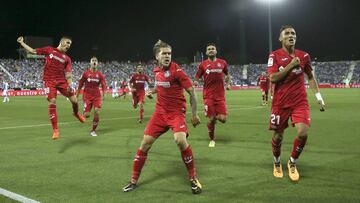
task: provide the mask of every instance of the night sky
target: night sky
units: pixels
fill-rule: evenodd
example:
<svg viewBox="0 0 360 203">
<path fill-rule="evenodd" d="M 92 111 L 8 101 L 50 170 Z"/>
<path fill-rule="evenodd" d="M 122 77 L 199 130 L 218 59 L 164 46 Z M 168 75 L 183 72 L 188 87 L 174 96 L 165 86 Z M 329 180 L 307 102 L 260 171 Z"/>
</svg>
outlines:
<svg viewBox="0 0 360 203">
<path fill-rule="evenodd" d="M 267 4 L 256 0 L 198 0 L 138 1 L 134 0 L 104 1 L 90 3 L 90 1 L 35 1 L 3 1 L 0 7 L 0 23 L 1 27 L 0 36 L 0 58 L 18 58 L 17 50 L 18 46 L 16 39 L 19 35 L 28 36 L 41 36 L 54 38 L 54 46 L 58 45 L 59 38 L 63 35 L 70 35 L 73 39 L 73 45 L 68 53 L 73 60 L 87 60 L 94 55 L 98 56 L 100 60 L 141 60 L 146 61 L 152 59 L 152 46 L 160 38 L 173 46 L 173 58 L 187 57 L 191 61 L 196 51 L 203 51 L 205 46 L 209 42 L 215 42 L 218 46 L 220 56 L 232 63 L 265 63 L 268 55 L 268 21 Z M 278 38 L 280 25 L 290 24 L 295 27 L 298 37 L 297 48 L 309 52 L 311 56 L 319 61 L 350 60 L 360 60 L 360 1 L 334 0 L 283 0 L 279 2 L 274 2 L 271 7 L 273 36 L 273 49 L 279 48 Z"/>
</svg>

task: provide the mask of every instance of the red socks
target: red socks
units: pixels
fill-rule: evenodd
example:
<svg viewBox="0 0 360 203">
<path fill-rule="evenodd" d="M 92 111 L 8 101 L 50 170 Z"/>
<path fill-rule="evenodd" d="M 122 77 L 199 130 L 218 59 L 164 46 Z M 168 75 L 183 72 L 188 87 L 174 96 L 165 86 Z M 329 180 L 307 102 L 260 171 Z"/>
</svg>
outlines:
<svg viewBox="0 0 360 203">
<path fill-rule="evenodd" d="M 99 119 L 99 115 L 95 114 L 93 120 L 92 132 L 93 131 L 95 131 L 98 125 Z"/>
<path fill-rule="evenodd" d="M 272 139 L 272 150 L 274 157 L 278 158 L 278 156 L 279 158 L 281 153 L 281 149 L 282 141 L 280 140 L 275 140 L 273 137 Z"/>
<path fill-rule="evenodd" d="M 291 152 L 291 157 L 294 159 L 298 159 L 298 158 L 303 150 L 304 147 L 306 143 L 307 139 L 307 137 L 305 137 L 301 139 L 295 138 L 293 145 L 292 154 Z"/>
<path fill-rule="evenodd" d="M 48 106 L 48 110 L 49 116 L 52 126 L 53 130 L 58 129 L 57 119 L 56 104 L 49 104 Z"/>
<path fill-rule="evenodd" d="M 133 183 L 137 183 L 138 180 L 142 169 L 144 165 L 147 158 L 147 153 L 144 152 L 139 149 L 138 150 L 133 161 L 133 168 L 131 182 Z"/>
<path fill-rule="evenodd" d="M 215 122 L 211 122 L 207 124 L 208 129 L 209 137 L 211 140 L 215 140 L 215 133 L 214 135 L 215 127 Z"/>
<path fill-rule="evenodd" d="M 181 152 L 181 154 L 183 161 L 185 164 L 188 171 L 189 177 L 191 179 L 195 179 L 196 177 L 196 172 L 194 160 L 191 147 L 190 148 L 190 144 L 185 150 Z"/>
</svg>

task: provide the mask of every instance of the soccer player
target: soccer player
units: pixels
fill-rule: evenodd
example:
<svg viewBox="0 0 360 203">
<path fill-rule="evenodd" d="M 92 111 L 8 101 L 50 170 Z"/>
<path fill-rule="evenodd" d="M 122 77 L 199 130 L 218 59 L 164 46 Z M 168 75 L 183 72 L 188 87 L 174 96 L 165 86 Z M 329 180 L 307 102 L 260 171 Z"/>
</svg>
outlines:
<svg viewBox="0 0 360 203">
<path fill-rule="evenodd" d="M 77 99 L 80 94 L 82 88 L 84 85 L 84 92 L 83 96 L 84 104 L 84 117 L 89 118 L 92 107 L 94 108 L 94 115 L 92 129 L 90 133 L 91 136 L 97 136 L 96 131 L 99 122 L 99 118 L 102 101 L 105 97 L 106 87 L 106 81 L 104 76 L 98 69 L 98 61 L 97 57 L 92 57 L 90 60 L 90 68 L 84 72 L 80 80 L 79 81 L 79 85 L 77 91 Z M 99 87 L 101 83 L 102 93 L 100 93 Z"/>
<path fill-rule="evenodd" d="M 301 50 L 295 49 L 295 45 L 297 37 L 295 30 L 291 25 L 281 26 L 279 40 L 283 47 L 273 52 L 269 55 L 268 62 L 268 71 L 271 83 L 275 83 L 271 112 L 270 125 L 269 129 L 274 131 L 272 138 L 272 150 L 274 158 L 273 176 L 280 178 L 284 177 L 280 160 L 281 146 L 285 129 L 288 127 L 288 121 L 290 117 L 292 121 L 292 126 L 296 127 L 297 132 L 290 157 L 287 164 L 290 179 L 293 181 L 298 181 L 300 176 L 296 166 L 296 162 L 304 148 L 308 137 L 308 132 L 310 124 L 310 113 L 304 81 L 304 72 L 307 76 L 310 87 L 314 93 L 320 106 L 320 110 L 324 112 L 324 101 L 321 95 L 316 81 L 312 73 L 311 63 L 309 54 Z"/>
<path fill-rule="evenodd" d="M 5 81 L 3 83 L 3 89 L 2 96 L 4 97 L 3 102 L 3 103 L 8 102 L 9 102 L 8 91 L 9 87 L 9 83 Z"/>
<path fill-rule="evenodd" d="M 111 82 L 112 88 L 112 96 L 114 99 L 119 97 L 118 90 L 118 82 L 114 80 L 114 81 Z"/>
<path fill-rule="evenodd" d="M 71 61 L 70 57 L 65 54 L 71 46 L 72 40 L 71 38 L 66 36 L 62 37 L 59 44 L 57 48 L 51 47 L 47 47 L 34 49 L 25 43 L 23 38 L 21 35 L 17 40 L 18 43 L 29 52 L 33 54 L 45 55 L 45 66 L 43 75 L 43 79 L 45 83 L 46 90 L 48 103 L 49 115 L 53 130 L 53 134 L 52 138 L 55 140 L 58 139 L 60 134 L 58 128 L 56 105 L 57 91 L 66 97 L 68 97 L 72 105 L 73 110 L 73 114 L 81 123 L 85 123 L 85 119 L 78 111 L 78 102 L 74 92 L 71 88 L 72 79 L 71 66 Z"/>
<path fill-rule="evenodd" d="M 215 125 L 217 120 L 225 124 L 227 117 L 227 110 L 226 106 L 224 86 L 226 81 L 226 89 L 230 90 L 230 76 L 228 72 L 227 62 L 224 60 L 216 57 L 217 53 L 216 45 L 213 43 L 209 43 L 206 47 L 206 54 L 208 57 L 208 59 L 203 61 L 198 67 L 197 74 L 196 72 L 194 85 L 198 87 L 201 77 L 204 81 L 203 96 L 204 102 L 205 116 L 209 119 L 207 124 L 209 137 L 210 138 L 209 147 L 215 147 Z M 224 75 L 225 77 L 225 83 L 224 80 Z"/>
<path fill-rule="evenodd" d="M 271 86 L 269 77 L 267 76 L 266 72 L 261 72 L 263 73 L 259 76 L 258 81 L 258 85 L 260 86 L 260 90 L 262 95 L 262 105 L 267 105 L 268 103 L 268 94 L 270 86 Z"/>
<path fill-rule="evenodd" d="M 193 154 L 190 146 L 187 140 L 188 132 L 185 116 L 186 110 L 186 101 L 183 94 L 184 88 L 190 96 L 191 111 L 192 113 L 191 121 L 193 126 L 196 126 L 201 122 L 197 113 L 196 95 L 190 79 L 180 67 L 175 63 L 171 61 L 172 49 L 170 45 L 160 40 L 153 46 L 154 53 L 159 66 L 153 70 L 155 77 L 155 89 L 151 89 L 147 91 L 147 96 L 153 93 L 157 93 L 157 100 L 155 110 L 145 129 L 143 139 L 134 159 L 132 175 L 130 183 L 123 188 L 124 193 L 134 190 L 136 188 L 139 177 L 148 155 L 149 150 L 156 139 L 166 132 L 171 128 L 172 129 L 175 141 L 181 152 L 182 159 L 186 166 L 189 176 L 193 194 L 197 194 L 201 193 L 201 185 L 197 178 Z"/>
<path fill-rule="evenodd" d="M 120 85 L 120 89 L 121 93 L 119 96 L 119 97 L 124 96 L 123 99 L 127 98 L 126 97 L 126 91 L 127 83 L 125 78 L 121 81 Z"/>
<path fill-rule="evenodd" d="M 135 110 L 138 106 L 139 104 L 140 108 L 140 114 L 139 123 L 142 123 L 143 121 L 144 107 L 145 87 L 145 83 L 147 83 L 150 85 L 152 84 L 149 78 L 144 72 L 142 65 L 138 65 L 136 69 L 137 71 L 137 73 L 133 74 L 129 82 L 130 89 L 132 93 L 132 96 L 133 106 Z"/>
</svg>

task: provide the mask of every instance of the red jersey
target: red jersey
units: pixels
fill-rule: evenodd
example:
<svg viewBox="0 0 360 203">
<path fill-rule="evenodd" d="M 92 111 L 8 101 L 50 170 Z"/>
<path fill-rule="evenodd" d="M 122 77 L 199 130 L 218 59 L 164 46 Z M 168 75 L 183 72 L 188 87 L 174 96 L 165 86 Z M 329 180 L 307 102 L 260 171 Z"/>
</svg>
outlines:
<svg viewBox="0 0 360 203">
<path fill-rule="evenodd" d="M 300 58 L 300 65 L 292 70 L 283 80 L 275 83 L 275 87 L 274 92 L 272 104 L 273 107 L 284 108 L 294 107 L 300 105 L 308 105 L 307 96 L 304 81 L 304 73 L 310 74 L 312 70 L 310 57 L 309 54 L 303 51 L 295 49 L 295 56 Z M 268 63 L 268 71 L 269 75 L 283 70 L 291 61 L 294 58 L 288 54 L 283 48 L 273 51 L 269 56 Z"/>
<path fill-rule="evenodd" d="M 157 100 L 155 110 L 156 113 L 165 114 L 173 113 L 177 114 L 180 113 L 182 114 L 186 112 L 186 100 L 184 96 L 184 90 L 193 86 L 191 81 L 184 71 L 180 68 L 178 64 L 171 62 L 168 68 L 163 68 L 157 67 L 153 70 L 155 77 L 155 86 L 157 94 Z"/>
<path fill-rule="evenodd" d="M 136 92 L 144 92 L 145 82 L 148 82 L 149 84 L 149 79 L 147 75 L 145 74 L 140 74 L 136 73 L 131 77 L 130 81 L 129 81 L 136 90 Z"/>
<path fill-rule="evenodd" d="M 99 87 L 101 83 L 102 91 L 105 92 L 106 88 L 106 81 L 104 76 L 99 70 L 93 71 L 89 70 L 86 70 L 79 81 L 78 89 L 81 90 L 84 85 L 84 99 L 91 99 L 101 97 L 101 96 L 100 92 Z"/>
<path fill-rule="evenodd" d="M 224 80 L 224 74 L 228 75 L 228 69 L 226 61 L 219 58 L 218 58 L 214 61 L 212 61 L 208 59 L 203 61 L 199 66 L 195 77 L 198 79 L 203 77 L 204 79 L 203 98 L 206 99 L 225 99 Z"/>
<path fill-rule="evenodd" d="M 71 72 L 71 59 L 67 55 L 56 48 L 50 47 L 43 47 L 45 48 L 40 48 L 36 49 L 36 53 L 39 55 L 45 55 L 45 66 L 43 74 L 43 80 L 46 81 L 54 81 L 52 80 L 61 81 L 66 81 L 65 74 L 67 72 Z"/>
<path fill-rule="evenodd" d="M 258 83 L 261 89 L 268 90 L 269 88 L 269 82 L 270 80 L 268 76 L 265 76 L 261 75 L 260 77 L 259 75 L 258 82 Z"/>
</svg>

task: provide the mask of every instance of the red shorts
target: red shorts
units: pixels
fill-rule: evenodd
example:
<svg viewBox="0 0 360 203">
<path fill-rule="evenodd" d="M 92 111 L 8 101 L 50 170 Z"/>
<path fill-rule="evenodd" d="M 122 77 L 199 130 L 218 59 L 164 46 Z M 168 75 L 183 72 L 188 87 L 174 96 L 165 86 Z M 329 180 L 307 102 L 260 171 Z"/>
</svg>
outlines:
<svg viewBox="0 0 360 203">
<path fill-rule="evenodd" d="M 269 88 L 267 87 L 260 87 L 260 91 L 263 92 L 268 93 Z"/>
<path fill-rule="evenodd" d="M 139 102 L 143 104 L 144 104 L 145 92 L 138 92 L 140 93 L 136 92 L 133 92 L 132 97 L 133 102 L 133 106 L 136 107 L 139 103 Z"/>
<path fill-rule="evenodd" d="M 227 111 L 226 102 L 224 99 L 220 100 L 212 99 L 204 99 L 204 104 L 205 116 L 210 117 L 208 118 L 213 117 L 219 114 L 226 115 L 227 115 Z"/>
<path fill-rule="evenodd" d="M 155 138 L 157 138 L 161 135 L 166 132 L 171 128 L 173 132 L 173 133 L 180 132 L 184 132 L 188 135 L 188 130 L 185 117 L 185 114 L 160 114 L 155 112 L 152 116 L 147 125 L 144 132 L 145 135 L 149 135 Z"/>
<path fill-rule="evenodd" d="M 98 98 L 88 99 L 84 99 L 84 112 L 90 112 L 92 108 L 92 107 L 97 108 L 101 108 L 102 102 L 101 97 L 96 97 Z"/>
<path fill-rule="evenodd" d="M 310 120 L 311 122 L 310 115 L 310 111 L 308 105 L 303 105 L 301 106 L 297 106 L 297 107 L 281 109 L 282 108 L 273 108 L 271 112 L 270 122 L 269 125 L 269 129 L 277 132 L 281 132 L 285 130 L 288 126 L 288 121 L 291 116 L 292 126 L 294 127 L 296 123 L 302 123 L 306 124 L 310 126 Z"/>
<path fill-rule="evenodd" d="M 55 80 L 51 81 L 45 81 L 45 92 L 47 95 L 47 99 L 49 100 L 57 97 L 57 91 L 58 91 L 63 95 L 66 97 L 70 97 L 76 94 L 75 93 L 72 89 L 71 89 L 66 81 L 58 81 Z M 70 88 L 70 92 L 69 90 Z"/>
</svg>

